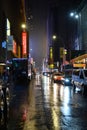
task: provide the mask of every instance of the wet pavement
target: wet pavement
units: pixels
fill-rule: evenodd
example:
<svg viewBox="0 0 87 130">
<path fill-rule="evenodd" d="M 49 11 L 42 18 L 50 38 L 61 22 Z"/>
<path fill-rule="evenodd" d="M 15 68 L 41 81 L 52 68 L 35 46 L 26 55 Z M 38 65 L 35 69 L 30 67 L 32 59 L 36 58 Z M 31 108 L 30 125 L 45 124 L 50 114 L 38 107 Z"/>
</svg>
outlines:
<svg viewBox="0 0 87 130">
<path fill-rule="evenodd" d="M 1 116 L 0 119 L 1 119 L 0 126 L 0 130 L 87 130 L 87 95 L 83 96 L 80 92 L 76 90 L 75 92 L 73 91 L 72 86 L 66 86 L 59 84 L 53 83 L 55 84 L 51 84 L 50 79 L 49 77 L 43 76 L 42 77 L 42 81 L 38 74 L 35 80 L 34 78 L 27 86 L 27 84 L 23 84 L 23 82 L 20 83 L 12 86 L 11 91 L 10 101 L 8 104 L 8 105 L 7 109 L 3 110 L 2 118 Z"/>
<path fill-rule="evenodd" d="M 29 104 L 28 115 L 25 123 L 24 128 L 23 130 L 47 130 L 45 115 L 44 109 L 43 104 L 44 106 L 43 101 L 42 92 L 41 81 L 38 76 L 37 76 L 36 80 L 34 80 L 29 84 L 31 84 L 30 87 L 29 96 L 30 94 L 29 98 L 30 96 L 29 100 Z"/>
<path fill-rule="evenodd" d="M 83 96 L 82 96 L 81 92 L 80 92 L 77 90 L 74 92 L 72 88 L 72 86 L 66 86 L 59 84 L 55 84 L 57 83 L 50 85 L 49 82 L 49 78 L 48 80 L 45 76 L 43 79 L 44 80 L 43 84 L 44 84 L 43 90 L 44 94 L 44 102 L 45 112 L 50 114 L 47 115 L 49 115 L 47 119 L 47 125 L 49 130 L 87 130 L 87 95 Z"/>
<path fill-rule="evenodd" d="M 42 95 L 41 84 L 40 78 L 37 77 L 37 79 L 33 79 L 29 84 L 23 84 L 26 82 L 22 82 L 22 81 L 16 84 L 13 84 L 11 90 L 11 94 L 9 103 L 8 120 L 4 115 L 3 121 L 1 117 L 2 124 L 1 122 L 0 126 L 0 130 L 27 130 L 31 129 L 33 130 L 37 130 L 41 129 L 42 130 L 46 130 L 45 121 L 45 117 L 43 107 Z M 7 112 L 6 115 L 7 117 Z"/>
</svg>

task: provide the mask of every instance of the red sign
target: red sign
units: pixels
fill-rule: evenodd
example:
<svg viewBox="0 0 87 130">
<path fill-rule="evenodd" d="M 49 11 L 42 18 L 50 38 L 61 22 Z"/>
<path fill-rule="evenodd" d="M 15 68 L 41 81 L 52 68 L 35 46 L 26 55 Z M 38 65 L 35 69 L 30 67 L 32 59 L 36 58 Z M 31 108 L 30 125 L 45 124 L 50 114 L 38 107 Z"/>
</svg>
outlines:
<svg viewBox="0 0 87 130">
<path fill-rule="evenodd" d="M 22 54 L 23 56 L 27 54 L 27 32 L 22 32 Z"/>
</svg>

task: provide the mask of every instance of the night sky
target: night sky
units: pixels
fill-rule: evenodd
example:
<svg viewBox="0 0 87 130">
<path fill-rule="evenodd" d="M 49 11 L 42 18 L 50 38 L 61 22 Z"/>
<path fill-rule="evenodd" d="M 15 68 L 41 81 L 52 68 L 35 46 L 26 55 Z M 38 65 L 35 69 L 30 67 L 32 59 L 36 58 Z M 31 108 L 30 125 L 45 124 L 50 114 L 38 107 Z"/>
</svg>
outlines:
<svg viewBox="0 0 87 130">
<path fill-rule="evenodd" d="M 32 20 L 28 22 L 30 22 L 30 27 L 29 31 L 30 29 L 29 35 L 30 49 L 32 49 L 31 54 L 31 55 L 34 59 L 36 63 L 36 66 L 41 66 L 43 58 L 46 57 L 47 57 L 47 46 L 48 42 L 47 37 L 47 21 L 48 9 L 51 8 L 58 7 L 59 9 L 59 15 L 58 17 L 60 18 L 58 24 L 59 24 L 58 27 L 60 27 L 59 30 L 60 36 L 61 34 L 64 40 L 67 39 L 65 35 L 65 34 L 67 30 L 66 24 L 64 23 L 68 23 L 69 19 L 69 17 L 68 16 L 70 11 L 75 10 L 79 7 L 78 6 L 82 0 L 42 0 L 44 1 L 40 0 L 25 0 L 27 4 L 26 3 L 27 7 L 26 6 L 27 10 L 27 18 L 31 15 L 33 16 Z"/>
</svg>

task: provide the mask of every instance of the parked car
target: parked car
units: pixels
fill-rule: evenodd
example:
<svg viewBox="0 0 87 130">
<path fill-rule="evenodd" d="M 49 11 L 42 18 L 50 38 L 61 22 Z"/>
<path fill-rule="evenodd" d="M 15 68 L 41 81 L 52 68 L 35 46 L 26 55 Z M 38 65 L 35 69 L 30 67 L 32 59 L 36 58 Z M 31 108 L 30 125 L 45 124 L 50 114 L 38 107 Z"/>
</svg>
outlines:
<svg viewBox="0 0 87 130">
<path fill-rule="evenodd" d="M 52 81 L 55 83 L 56 82 L 64 84 L 64 74 L 63 74 L 59 72 L 55 73 L 53 73 L 52 77 Z"/>
<path fill-rule="evenodd" d="M 74 90 L 77 88 L 81 91 L 82 91 L 82 94 L 86 94 L 87 92 L 87 69 L 77 69 L 73 70 L 71 83 L 72 83 Z"/>
</svg>

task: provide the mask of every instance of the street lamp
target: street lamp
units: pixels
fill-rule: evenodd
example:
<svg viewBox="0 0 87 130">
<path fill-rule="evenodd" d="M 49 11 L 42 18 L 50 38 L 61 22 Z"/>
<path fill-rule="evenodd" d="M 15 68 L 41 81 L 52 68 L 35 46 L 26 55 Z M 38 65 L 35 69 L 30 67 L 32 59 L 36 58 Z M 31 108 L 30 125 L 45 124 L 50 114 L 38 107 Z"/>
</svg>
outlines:
<svg viewBox="0 0 87 130">
<path fill-rule="evenodd" d="M 52 38 L 54 40 L 57 38 L 56 35 L 53 35 Z"/>
<path fill-rule="evenodd" d="M 72 18 L 74 16 L 74 12 L 71 12 L 70 15 Z"/>
<path fill-rule="evenodd" d="M 78 19 L 79 17 L 79 15 L 77 14 L 75 14 L 75 18 Z"/>
<path fill-rule="evenodd" d="M 76 12 L 71 12 L 70 15 L 70 17 L 72 17 L 76 19 L 80 18 L 79 17 L 79 14 Z"/>
<path fill-rule="evenodd" d="M 26 29 L 26 24 L 23 23 L 21 26 L 22 29 Z"/>
</svg>

